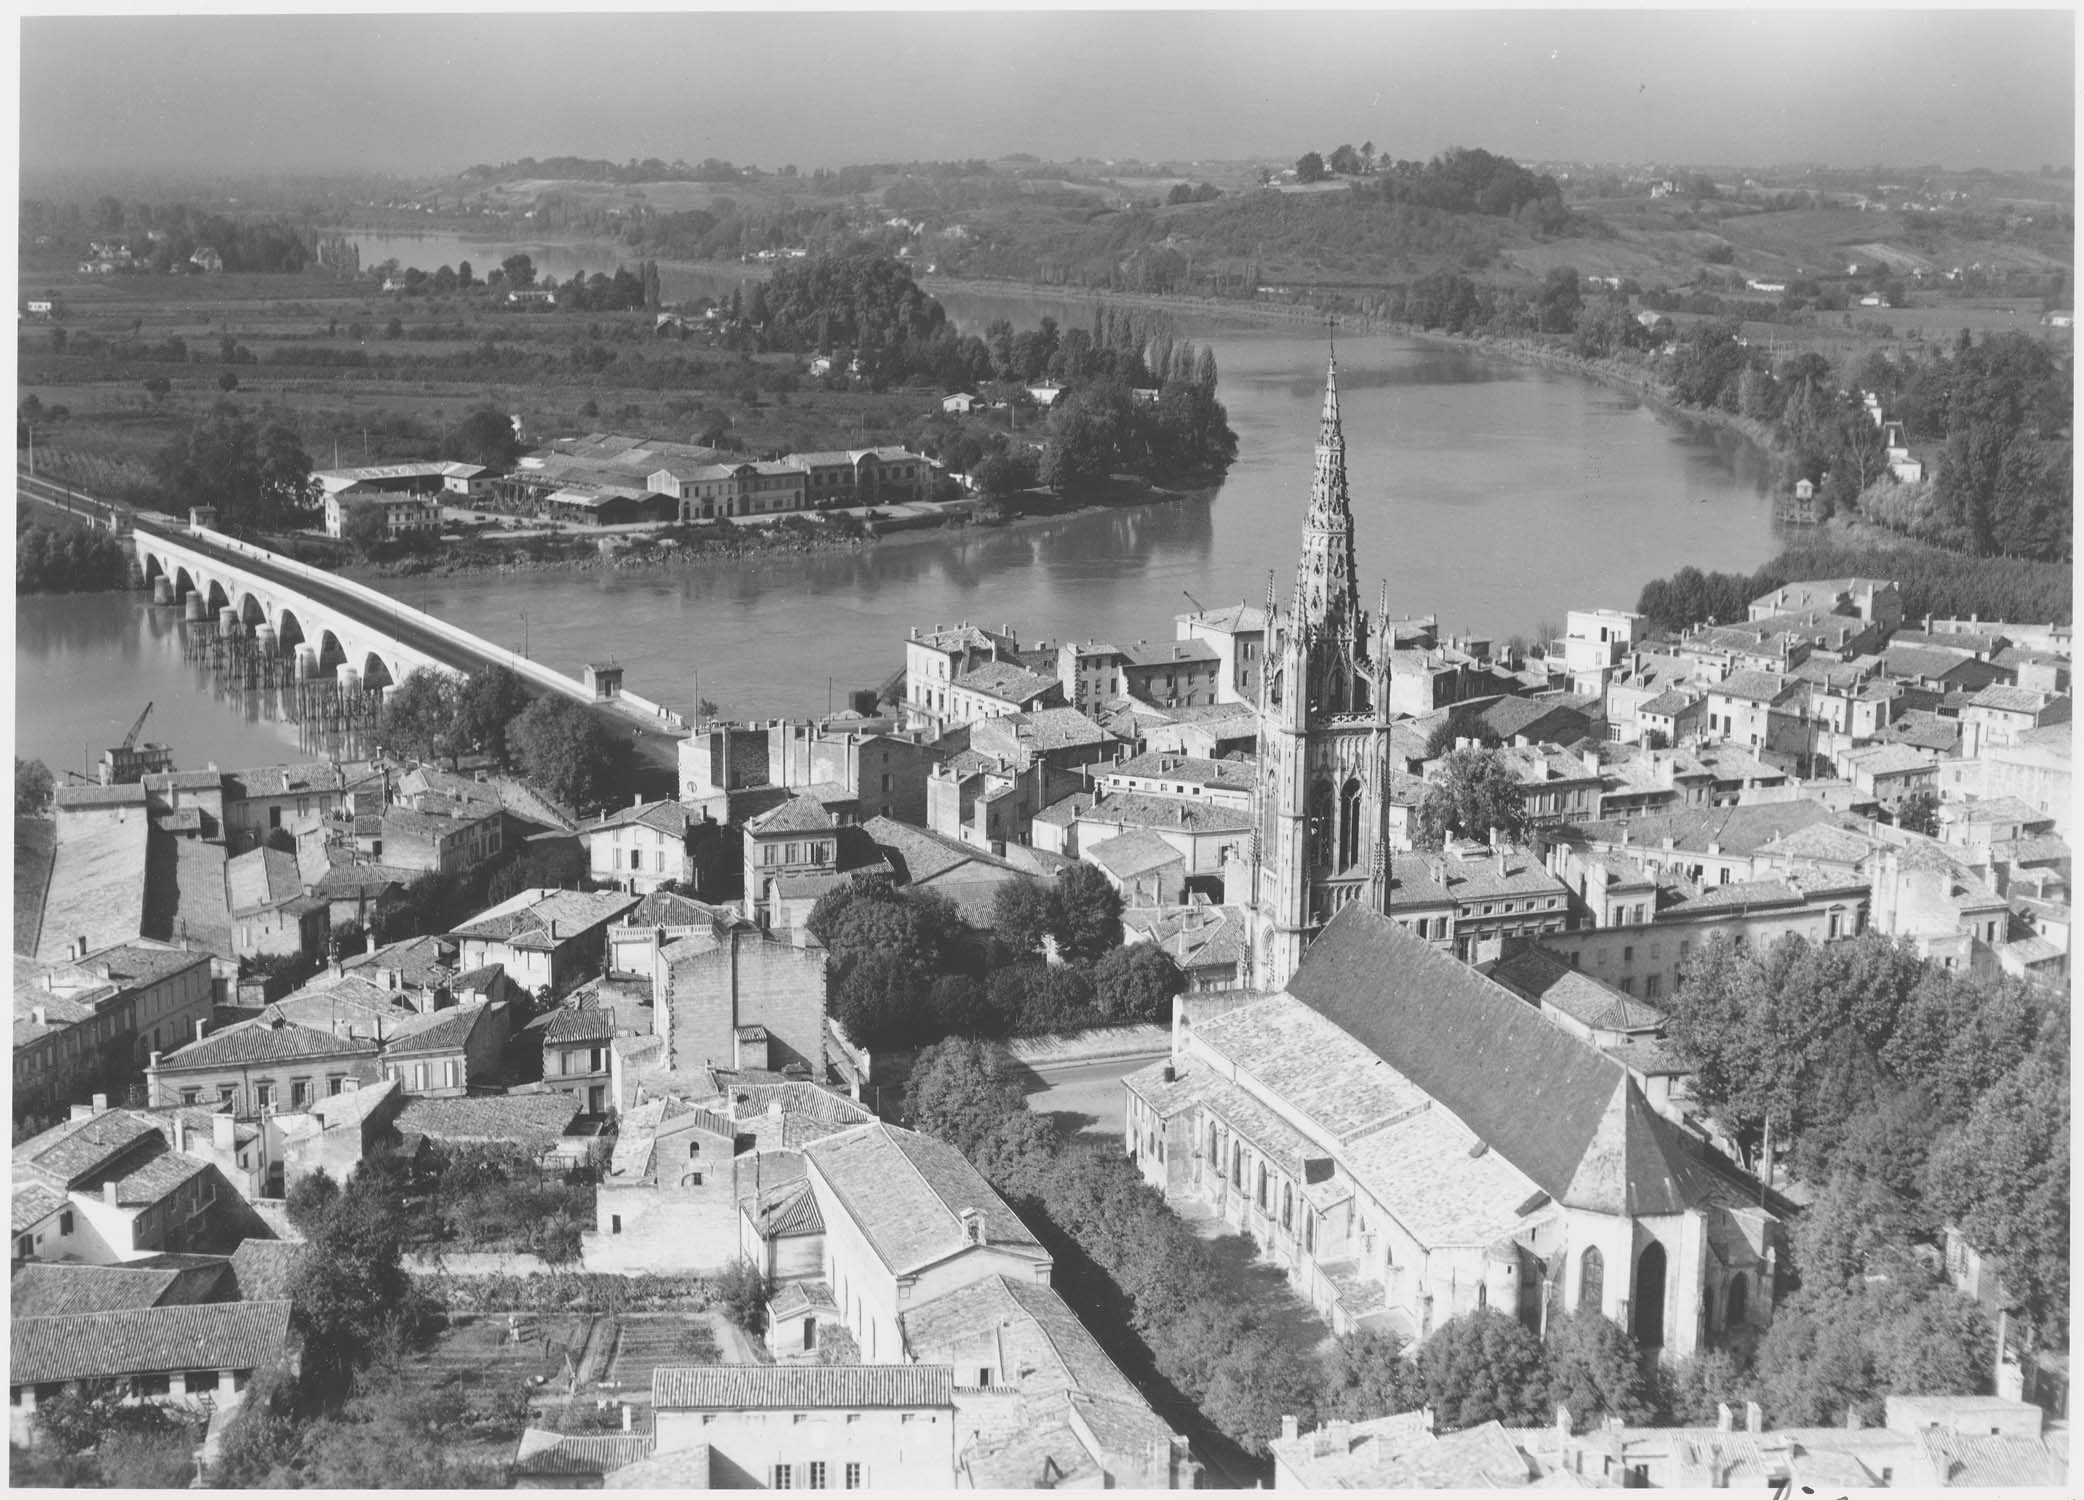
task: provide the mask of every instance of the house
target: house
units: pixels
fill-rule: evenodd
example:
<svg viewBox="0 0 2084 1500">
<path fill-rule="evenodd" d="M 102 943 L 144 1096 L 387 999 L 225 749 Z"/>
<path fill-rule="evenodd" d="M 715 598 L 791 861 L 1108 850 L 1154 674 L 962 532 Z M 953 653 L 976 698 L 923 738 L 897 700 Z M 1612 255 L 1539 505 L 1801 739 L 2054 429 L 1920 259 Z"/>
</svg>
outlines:
<svg viewBox="0 0 2084 1500">
<path fill-rule="evenodd" d="M 467 971 L 498 964 L 510 980 L 533 992 L 560 995 L 600 971 L 605 952 L 607 926 L 638 903 L 636 897 L 614 892 L 581 892 L 531 887 L 480 913 L 445 936 L 458 945 L 460 967 Z"/>
<path fill-rule="evenodd" d="M 10 1327 L 10 1430 L 13 1441 L 28 1442 L 38 1404 L 69 1392 L 113 1382 L 122 1404 L 153 1403 L 189 1409 L 201 1417 L 237 1404 L 255 1376 L 293 1359 L 289 1300 L 132 1308 L 102 1312 L 14 1318 Z"/>
<path fill-rule="evenodd" d="M 465 1097 L 418 1097 L 405 1099 L 394 1123 L 397 1134 L 408 1142 L 425 1141 L 446 1146 L 506 1146 L 538 1160 L 557 1148 L 578 1121 L 581 1107 L 569 1094 L 553 1091 Z"/>
<path fill-rule="evenodd" d="M 503 1056 L 510 1029 L 510 1010 L 504 1003 L 494 1002 L 453 1007 L 414 1018 L 393 1030 L 383 1043 L 382 1058 L 384 1076 L 398 1081 L 402 1089 L 416 1095 L 460 1095 L 474 1088 L 488 1088 L 503 1082 Z"/>
<path fill-rule="evenodd" d="M 847 1328 L 867 1362 L 900 1356 L 904 1349 L 900 1318 L 904 1308 L 993 1274 L 1047 1285 L 1053 1258 L 961 1153 L 932 1137 L 877 1123 L 814 1141 L 804 1151 L 806 1174 L 826 1230 L 822 1281 L 832 1288 Z"/>
<path fill-rule="evenodd" d="M 700 816 L 680 803 L 668 801 L 643 802 L 640 797 L 627 808 L 603 813 L 598 820 L 581 825 L 578 835 L 587 852 L 589 874 L 596 885 L 612 885 L 633 895 L 645 895 L 670 883 L 693 883 L 695 875 L 692 853 L 693 831 L 703 821 Z"/>
<path fill-rule="evenodd" d="M 997 891 L 1007 883 L 1028 878 L 1021 869 L 965 841 L 883 817 L 868 819 L 861 827 L 878 849 L 899 884 L 948 896 L 967 922 L 988 927 Z"/>
<path fill-rule="evenodd" d="M 819 720 L 772 720 L 765 724 L 709 723 L 682 741 L 678 752 L 683 803 L 722 823 L 740 823 L 793 791 L 817 785 L 845 787 L 864 819 L 885 815 L 916 824 L 926 822 L 926 779 L 944 753 L 920 732 L 903 730 L 895 719 L 844 713 Z"/>
<path fill-rule="evenodd" d="M 1286 991 L 1238 1005 L 1228 998 L 1177 1000 L 1173 1057 L 1126 1077 L 1126 1145 L 1143 1178 L 1173 1201 L 1189 1200 L 1251 1237 L 1336 1331 L 1382 1326 L 1421 1341 L 1450 1317 L 1489 1305 L 1534 1327 L 1545 1307 L 1595 1309 L 1628 1327 L 1640 1347 L 1677 1359 L 1770 1319 L 1780 1214 L 1755 1182 L 1659 1116 L 1622 1063 L 1542 1017 L 1530 1004 L 1357 902 L 1340 910 L 1306 952 Z"/>
<path fill-rule="evenodd" d="M 14 1121 L 36 1128 L 55 1122 L 72 1104 L 85 1102 L 97 1091 L 118 1097 L 142 1077 L 143 1066 L 153 1051 L 191 1038 L 212 1013 L 214 990 L 210 954 L 133 942 L 84 953 L 64 963 L 43 964 L 17 959 L 12 1060 Z"/>
<path fill-rule="evenodd" d="M 968 392 L 957 392 L 944 397 L 941 402 L 941 408 L 944 413 L 962 415 L 968 415 L 983 404 L 980 398 Z"/>
<path fill-rule="evenodd" d="M 335 1095 L 374 1081 L 379 1075 L 380 1044 L 372 1038 L 336 1035 L 333 1031 L 292 1021 L 272 1005 L 255 1018 L 234 1023 L 167 1053 L 153 1053 L 146 1071 L 148 1095 L 153 1106 L 197 1105 L 226 1109 L 239 1118 L 259 1117 L 280 1109 L 303 1109 L 320 1097 Z"/>
<path fill-rule="evenodd" d="M 923 729 L 935 737 L 957 720 L 949 699 L 954 681 L 985 662 L 1021 663 L 1019 644 L 1010 627 L 998 633 L 964 622 L 957 626 L 938 625 L 925 632 L 913 626 L 906 641 L 906 675 L 903 708 L 909 726 Z"/>
<path fill-rule="evenodd" d="M 511 1467 L 515 1489 L 597 1489 L 609 1487 L 608 1476 L 623 1476 L 652 1458 L 653 1438 L 649 1432 L 565 1433 L 532 1427 L 523 1430 Z M 699 1449 L 702 1460 L 699 1488 L 708 1489 L 707 1449 Z M 626 1420 L 631 1409 L 624 1404 Z"/>
<path fill-rule="evenodd" d="M 1749 619 L 1755 621 L 1802 611 L 1817 611 L 1844 614 L 1879 625 L 1884 632 L 1893 631 L 1904 619 L 1900 585 L 1892 581 L 1854 577 L 1791 582 L 1748 602 Z"/>
<path fill-rule="evenodd" d="M 1212 647 L 1217 653 L 1216 690 L 1217 702 L 1258 705 L 1263 667 L 1266 621 L 1265 608 L 1240 602 L 1236 605 L 1175 615 L 1176 638 L 1183 641 L 1197 641 Z"/>
<path fill-rule="evenodd" d="M 235 854 L 257 848 L 272 831 L 283 830 L 298 838 L 337 821 L 342 812 L 381 812 L 381 782 L 355 769 L 326 762 L 282 764 L 224 774 L 221 792 L 226 851 Z"/>
<path fill-rule="evenodd" d="M 1133 829 L 1145 830 L 1172 846 L 1183 858 L 1183 881 L 1214 885 L 1222 879 L 1226 863 L 1246 849 L 1251 833 L 1251 815 L 1234 808 L 1203 800 L 1120 792 L 1104 794 L 1073 815 L 1071 845 L 1083 859 L 1098 843 Z M 1037 844 L 1044 843 L 1038 830 Z"/>
<path fill-rule="evenodd" d="M 823 1079 L 827 1054 L 827 987 L 825 950 L 805 928 L 768 932 L 741 920 L 672 937 L 657 948 L 652 977 L 652 1032 L 663 1041 L 662 1066 L 670 1072 L 687 1075 L 706 1067 L 804 1068 L 812 1078 Z M 749 1033 L 756 1027 L 760 1035 L 755 1043 Z"/>
<path fill-rule="evenodd" d="M 212 1158 L 212 1147 L 237 1140 L 227 1115 L 200 1140 L 192 1140 L 188 1118 L 109 1107 L 99 1098 L 91 1105 L 77 1107 L 71 1117 L 13 1147 L 11 1262 L 62 1261 L 103 1265 L 144 1259 L 162 1253 L 189 1253 L 225 1249 L 247 1235 L 267 1233 Z"/>
<path fill-rule="evenodd" d="M 224 861 L 225 904 L 233 925 L 233 952 L 239 957 L 306 957 L 321 954 L 331 925 L 328 903 L 307 895 L 295 854 L 274 848 L 257 848 Z"/>
<path fill-rule="evenodd" d="M 1843 752 L 1837 758 L 1839 769 L 1851 782 L 1857 791 L 1879 803 L 1892 807 L 1916 792 L 1937 788 L 1937 756 L 1904 744 L 1876 744 Z"/>
<path fill-rule="evenodd" d="M 234 1300 L 236 1289 L 229 1264 L 215 1259 L 154 1256 L 145 1261 L 107 1265 L 35 1261 L 19 1264 L 13 1271 L 10 1286 L 10 1311 L 13 1318 L 78 1315 L 150 1307 L 188 1305 Z"/>
<path fill-rule="evenodd" d="M 781 928 L 797 926 L 820 894 L 837 882 L 843 871 L 861 867 L 863 853 L 857 838 L 842 843 L 841 834 L 855 822 L 851 797 L 842 786 L 833 784 L 809 786 L 746 822 L 742 830 L 744 847 L 743 908 L 746 918 Z"/>
<path fill-rule="evenodd" d="M 441 524 L 440 505 L 434 500 L 415 494 L 395 493 L 364 484 L 357 484 L 338 490 L 328 490 L 323 497 L 325 534 L 337 539 L 346 537 L 350 517 L 365 506 L 381 513 L 383 520 L 383 541 L 392 542 L 438 534 Z"/>
<path fill-rule="evenodd" d="M 1000 661 L 984 663 L 954 679 L 947 689 L 946 725 L 952 727 L 984 718 L 1064 706 L 1064 691 L 1057 677 L 1032 671 L 1014 662 Z"/>
<path fill-rule="evenodd" d="M 1124 942 L 1148 941 L 1158 945 L 1171 955 L 1185 976 L 1190 993 L 1241 988 L 1246 982 L 1249 941 L 1248 915 L 1242 907 L 1210 905 L 1203 899 L 1187 905 L 1167 907 L 1125 906 L 1122 917 Z"/>
<path fill-rule="evenodd" d="M 1171 843 L 1148 829 L 1131 827 L 1115 836 L 1084 844 L 1082 860 L 1099 868 L 1127 905 L 1174 906 L 1185 900 L 1186 856 Z"/>
<path fill-rule="evenodd" d="M 657 1459 L 705 1449 L 711 1485 L 718 1488 L 944 1490 L 955 1487 L 955 1408 L 952 1372 L 947 1366 L 873 1362 L 842 1366 L 708 1366 L 656 1368 L 652 1377 L 653 1442 Z"/>
<path fill-rule="evenodd" d="M 1972 755 L 1984 745 L 1999 749 L 2015 743 L 2026 731 L 2056 725 L 2067 725 L 2071 718 L 2071 701 L 2069 696 L 2027 688 L 1992 684 L 1973 694 L 1960 714 L 1964 731 L 1964 739 Z"/>
<path fill-rule="evenodd" d="M 373 841 L 367 843 L 365 852 L 386 866 L 410 872 L 406 878 L 422 872 L 459 873 L 498 855 L 504 850 L 507 819 L 499 805 L 484 801 L 460 801 L 422 795 L 414 805 L 390 804 L 376 819 Z"/>
<path fill-rule="evenodd" d="M 541 1025 L 543 1086 L 569 1095 L 586 1115 L 612 1114 L 610 1044 L 615 1037 L 635 1029 L 610 1005 L 603 1003 L 598 995 L 581 992 L 564 1001 Z"/>
<path fill-rule="evenodd" d="M 1423 942 L 1473 962 L 1508 938 L 1535 938 L 1567 928 L 1571 911 L 1564 883 L 1526 850 L 1500 843 L 1488 846 L 1458 840 L 1439 853 L 1391 853 L 1388 909 L 1396 924 Z"/>
</svg>

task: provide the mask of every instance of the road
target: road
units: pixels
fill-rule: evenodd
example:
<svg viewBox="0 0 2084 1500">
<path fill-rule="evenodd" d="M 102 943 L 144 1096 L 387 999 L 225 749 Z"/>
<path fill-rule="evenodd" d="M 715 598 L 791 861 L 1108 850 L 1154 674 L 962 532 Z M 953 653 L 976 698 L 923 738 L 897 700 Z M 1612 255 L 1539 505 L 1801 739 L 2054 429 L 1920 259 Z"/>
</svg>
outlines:
<svg viewBox="0 0 2084 1500">
<path fill-rule="evenodd" d="M 1028 1107 L 1035 1112 L 1057 1116 L 1083 1134 L 1121 1140 L 1125 1122 L 1125 1101 L 1121 1078 L 1165 1057 L 1165 1051 L 1154 1051 L 1147 1055 L 1053 1069 L 1043 1075 L 1043 1086 L 1027 1094 Z"/>
</svg>

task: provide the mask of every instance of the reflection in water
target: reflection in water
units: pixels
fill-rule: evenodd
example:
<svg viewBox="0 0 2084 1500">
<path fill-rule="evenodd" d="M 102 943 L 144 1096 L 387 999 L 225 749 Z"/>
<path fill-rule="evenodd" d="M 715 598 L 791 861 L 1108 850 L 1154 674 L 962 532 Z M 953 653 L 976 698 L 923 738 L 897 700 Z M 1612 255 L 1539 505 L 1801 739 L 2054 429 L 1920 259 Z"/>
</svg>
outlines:
<svg viewBox="0 0 2084 1500">
<path fill-rule="evenodd" d="M 619 660 L 632 690 L 684 712 L 701 696 L 742 717 L 821 711 L 832 692 L 880 683 L 901 667 L 908 629 L 965 620 L 1014 625 L 1023 639 L 1165 639 L 1190 599 L 1206 606 L 1263 599 L 1270 569 L 1288 590 L 1309 486 L 1326 348 L 1316 330 L 1223 327 L 1180 318 L 1179 333 L 1214 348 L 1241 457 L 1213 496 L 1021 525 L 912 535 L 853 552 L 789 555 L 670 568 L 399 579 L 392 591 L 503 646 L 527 647 L 538 660 L 575 675 L 586 660 Z M 1525 635 L 1574 606 L 1632 607 L 1644 581 L 1688 564 L 1747 571 L 1776 552 L 1764 460 L 1732 431 L 1673 420 L 1620 391 L 1576 376 L 1386 334 L 1339 339 L 1341 393 L 1364 594 L 1372 602 L 1385 577 L 1397 612 L 1436 613 L 1448 629 Z M 161 679 L 195 675 L 143 604 L 121 602 L 122 628 L 95 627 L 71 601 L 37 599 L 18 605 L 23 745 L 119 737 L 145 699 L 177 696 Z M 294 743 L 294 728 L 247 704 L 206 716 L 246 748 L 201 750 L 201 729 L 153 724 L 184 765 L 257 759 L 252 745 Z M 1027 327 L 1049 312 L 1065 326 L 1090 326 L 1091 304 L 944 296 L 957 325 L 973 332 L 1000 315 Z M 31 698 L 35 683 L 68 682 L 62 702 Z M 464 252 L 487 267 L 497 260 L 480 247 Z M 206 680 L 187 695 L 209 699 Z"/>
</svg>

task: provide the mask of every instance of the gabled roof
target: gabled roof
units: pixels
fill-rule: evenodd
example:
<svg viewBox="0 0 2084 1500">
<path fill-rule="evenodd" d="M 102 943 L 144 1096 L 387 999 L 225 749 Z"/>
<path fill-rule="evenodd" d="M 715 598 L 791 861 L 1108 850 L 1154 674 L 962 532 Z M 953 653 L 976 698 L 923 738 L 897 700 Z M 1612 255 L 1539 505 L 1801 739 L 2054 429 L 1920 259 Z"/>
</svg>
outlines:
<svg viewBox="0 0 2084 1500">
<path fill-rule="evenodd" d="M 637 804 L 605 813 L 597 820 L 580 824 L 579 834 L 582 838 L 592 834 L 632 826 L 646 827 L 670 837 L 684 837 L 689 826 L 701 821 L 700 815 L 675 801 L 661 800 Z"/>
<path fill-rule="evenodd" d="M 1018 873 L 1012 865 L 984 850 L 927 830 L 879 815 L 860 825 L 907 884 L 920 885 L 960 872 L 964 877 L 1003 878 Z"/>
<path fill-rule="evenodd" d="M 154 1307 L 167 1300 L 183 1277 L 180 1271 L 168 1269 L 139 1270 L 116 1266 L 31 1262 L 18 1267 L 10 1283 L 12 1317 L 66 1316 Z"/>
<path fill-rule="evenodd" d="M 1808 799 L 1710 808 L 1658 812 L 1632 819 L 1590 821 L 1579 826 L 1587 840 L 1614 845 L 1628 844 L 1646 851 L 1658 851 L 1664 838 L 1670 837 L 1676 850 L 1704 853 L 1712 841 L 1724 854 L 1750 855 L 1773 840 L 1816 823 L 1833 821 L 1837 815 L 1821 803 Z"/>
<path fill-rule="evenodd" d="M 567 1434 L 532 1428 L 522 1434 L 512 1466 L 513 1474 L 529 1476 L 604 1476 L 651 1457 L 654 1441 L 652 1433 L 595 1433 Z"/>
<path fill-rule="evenodd" d="M 1535 945 L 1478 966 L 1478 972 L 1533 1003 L 1550 1005 L 1594 1029 L 1629 1032 L 1658 1030 L 1666 1021 L 1664 1012 L 1572 967 L 1563 960 Z"/>
<path fill-rule="evenodd" d="M 585 892 L 532 887 L 494 906 L 454 929 L 448 936 L 455 939 L 473 938 L 504 942 L 513 947 L 546 951 L 619 917 L 637 904 L 637 898 L 616 892 Z"/>
<path fill-rule="evenodd" d="M 956 679 L 951 686 L 1021 705 L 1031 703 L 1062 687 L 1059 679 L 1030 671 L 1014 662 L 994 661 L 981 664 Z"/>
<path fill-rule="evenodd" d="M 1132 827 L 1115 836 L 1099 841 L 1083 851 L 1085 859 L 1120 879 L 1126 879 L 1183 862 L 1184 856 L 1163 838 L 1147 829 Z"/>
<path fill-rule="evenodd" d="M 124 1110 L 111 1110 L 96 1115 L 62 1121 L 13 1148 L 12 1158 L 16 1187 L 36 1179 L 63 1191 L 113 1167 L 119 1161 L 164 1140 L 156 1122 Z"/>
<path fill-rule="evenodd" d="M 261 1302 L 288 1298 L 295 1273 L 308 1249 L 304 1243 L 247 1238 L 236 1247 L 230 1261 L 240 1301 Z"/>
<path fill-rule="evenodd" d="M 374 1040 L 339 1036 L 289 1019 L 279 1007 L 270 1005 L 259 1017 L 237 1023 L 162 1056 L 160 1068 L 167 1071 L 234 1068 L 266 1063 L 309 1059 L 370 1057 L 377 1051 Z"/>
<path fill-rule="evenodd" d="M 73 1315 L 17 1318 L 11 1324 L 10 1382 L 24 1384 L 200 1369 L 249 1370 L 269 1366 L 282 1355 L 288 1338 L 291 1304 L 287 1300 L 145 1308 Z"/>
<path fill-rule="evenodd" d="M 1566 1034 L 1513 994 L 1427 944 L 1386 917 L 1353 903 L 1340 911 L 1308 950 L 1287 992 L 1361 1041 L 1565 1206 L 1640 1216 L 1679 1212 L 1700 1198 L 1706 1186 L 1670 1127 L 1659 1120 L 1621 1066 L 1588 1043 Z"/>
<path fill-rule="evenodd" d="M 751 819 L 744 825 L 747 832 L 762 835 L 829 831 L 839 827 L 839 822 L 818 799 L 804 795 L 792 795 L 785 801 Z"/>
<path fill-rule="evenodd" d="M 653 1405 L 656 1410 L 745 1410 L 953 1408 L 953 1372 L 948 1366 L 863 1364 L 847 1366 L 772 1366 L 720 1365 L 656 1368 L 653 1373 Z"/>
<path fill-rule="evenodd" d="M 546 1146 L 561 1138 L 580 1112 L 575 1096 L 559 1091 L 549 1090 L 534 1093 L 452 1098 L 408 1098 L 394 1123 L 400 1135 L 416 1134 L 436 1140 L 509 1142 L 533 1149 Z"/>
<path fill-rule="evenodd" d="M 824 1138 L 805 1147 L 805 1157 L 827 1181 L 878 1256 L 895 1275 L 906 1275 L 959 1253 L 969 1245 L 961 1214 L 974 1211 L 991 1246 L 1024 1250 L 1042 1260 L 1049 1258 L 1033 1234 L 968 1160 L 953 1147 L 923 1134 L 877 1123 Z"/>
</svg>

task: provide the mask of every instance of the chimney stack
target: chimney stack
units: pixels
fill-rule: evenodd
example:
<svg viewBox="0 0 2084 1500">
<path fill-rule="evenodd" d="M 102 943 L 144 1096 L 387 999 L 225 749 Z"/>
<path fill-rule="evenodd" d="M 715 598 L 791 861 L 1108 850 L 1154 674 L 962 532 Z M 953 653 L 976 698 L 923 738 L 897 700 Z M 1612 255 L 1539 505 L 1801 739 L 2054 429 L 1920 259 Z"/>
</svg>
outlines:
<svg viewBox="0 0 2084 1500">
<path fill-rule="evenodd" d="M 185 1153 L 187 1148 L 186 1137 L 186 1121 L 177 1113 L 173 1118 L 173 1148 L 178 1153 Z"/>
<path fill-rule="evenodd" d="M 93 1114 L 98 1115 L 106 1112 L 109 1106 L 107 1093 L 96 1093 L 92 1095 Z"/>
<path fill-rule="evenodd" d="M 1299 1438 L 1299 1422 L 1297 1416 L 1292 1414 L 1284 1414 L 1281 1419 L 1281 1440 L 1293 1442 Z"/>
<path fill-rule="evenodd" d="M 1746 1432 L 1756 1434 L 1763 1430 L 1762 1408 L 1757 1401 L 1747 1401 L 1744 1407 Z"/>
<path fill-rule="evenodd" d="M 1554 1409 L 1554 1425 L 1558 1438 L 1569 1439 L 1574 1434 L 1574 1423 L 1567 1405 L 1559 1404 Z"/>
<path fill-rule="evenodd" d="M 633 1408 L 629 1402 L 620 1402 L 622 1431 L 626 1434 L 633 1432 Z"/>
<path fill-rule="evenodd" d="M 208 1018 L 196 1018 L 195 1023 L 195 1040 L 199 1041 L 204 1038 L 210 1022 Z"/>
<path fill-rule="evenodd" d="M 47 1008 L 41 1005 L 33 1006 L 31 1012 L 33 1023 L 40 1026 L 48 1023 Z"/>
<path fill-rule="evenodd" d="M 217 1151 L 228 1154 L 235 1150 L 236 1130 L 236 1121 L 234 1115 L 226 1111 L 212 1115 L 212 1134 L 213 1146 Z"/>
<path fill-rule="evenodd" d="M 118 1184 L 114 1179 L 103 1182 L 102 1191 L 104 1205 L 112 1209 L 118 1207 Z"/>
<path fill-rule="evenodd" d="M 1723 1433 L 1730 1433 L 1733 1429 L 1733 1415 L 1731 1407 L 1726 1403 L 1717 1403 L 1717 1431 Z"/>
</svg>

